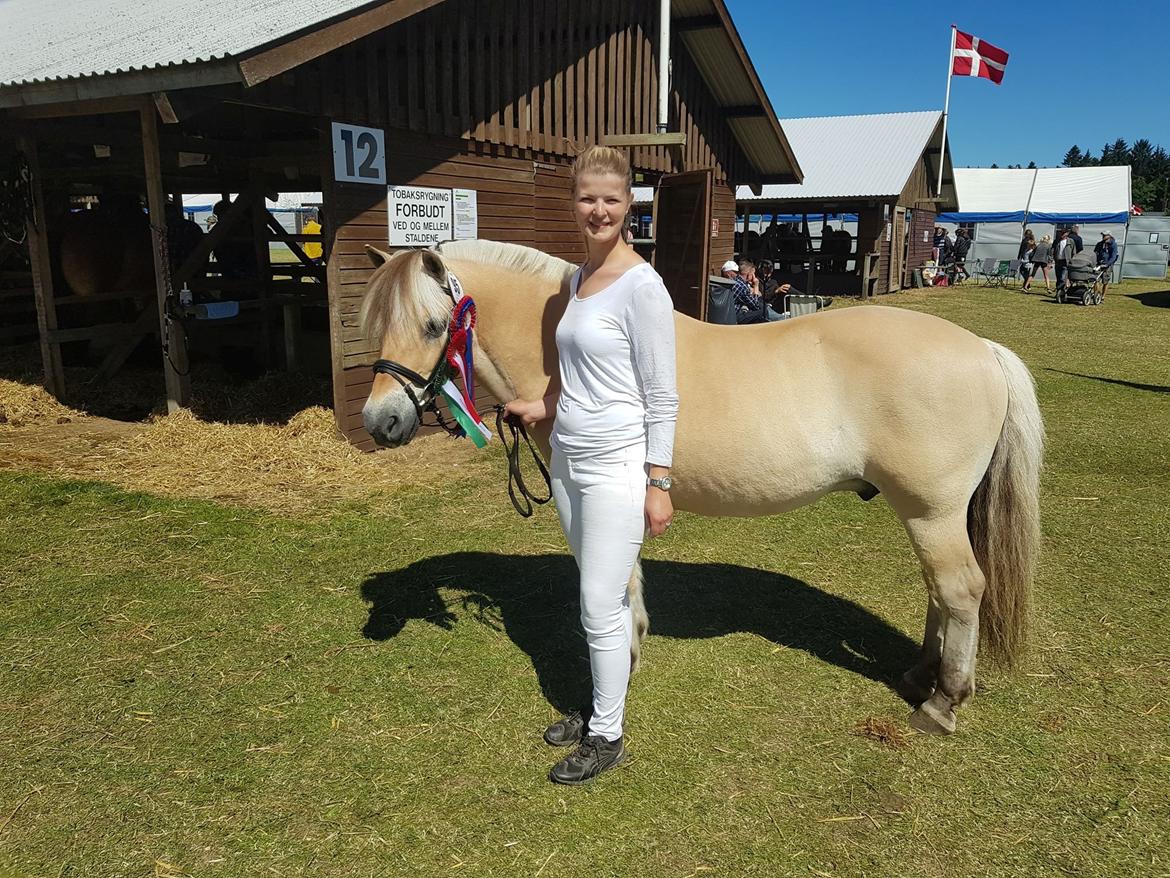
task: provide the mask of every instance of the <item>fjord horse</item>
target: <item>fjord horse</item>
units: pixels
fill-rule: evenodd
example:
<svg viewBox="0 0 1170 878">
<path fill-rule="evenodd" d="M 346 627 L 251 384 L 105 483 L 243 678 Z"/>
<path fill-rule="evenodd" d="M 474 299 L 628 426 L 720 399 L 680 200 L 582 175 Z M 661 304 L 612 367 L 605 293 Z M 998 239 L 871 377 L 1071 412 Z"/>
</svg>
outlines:
<svg viewBox="0 0 1170 878">
<path fill-rule="evenodd" d="M 1040 534 L 1038 494 L 1044 432 L 1031 374 L 1015 353 L 939 318 L 903 309 L 873 306 L 850 308 L 756 326 L 713 326 L 676 313 L 678 417 L 672 473 L 674 507 L 709 516 L 762 516 L 792 510 L 834 491 L 856 492 L 866 500 L 880 492 L 903 523 L 922 567 L 929 594 L 921 659 L 902 676 L 898 691 L 917 706 L 910 723 L 924 733 L 949 733 L 955 729 L 955 710 L 972 696 L 978 646 L 1009 665 L 1023 648 Z M 554 330 L 566 304 L 573 265 L 528 248 L 483 241 L 462 241 L 392 256 L 367 248 L 378 269 L 369 281 L 362 315 L 368 336 L 381 342 L 381 356 L 426 376 L 444 352 L 453 289 L 460 287 L 475 300 L 478 311 L 474 353 L 478 378 L 500 400 L 542 398 L 558 381 Z M 383 447 L 409 443 L 419 427 L 419 400 L 434 391 L 411 379 L 378 373 L 363 411 L 365 428 Z M 636 629 L 632 662 L 648 629 L 639 564 L 629 585 Z M 547 459 L 551 420 L 538 424 L 536 438 Z"/>
</svg>

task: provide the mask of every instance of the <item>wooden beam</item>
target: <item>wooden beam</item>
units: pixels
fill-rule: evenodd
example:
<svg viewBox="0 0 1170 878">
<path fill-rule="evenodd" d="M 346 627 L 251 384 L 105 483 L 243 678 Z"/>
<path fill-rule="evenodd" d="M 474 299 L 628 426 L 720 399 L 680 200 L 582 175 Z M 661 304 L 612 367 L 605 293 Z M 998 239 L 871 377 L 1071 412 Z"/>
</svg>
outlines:
<svg viewBox="0 0 1170 878">
<path fill-rule="evenodd" d="M 215 226 L 201 238 L 200 243 L 174 273 L 172 283 L 178 286 L 191 279 L 202 266 L 214 248 L 220 243 L 239 220 L 246 215 L 253 200 L 263 194 L 259 186 L 252 186 L 241 192 L 223 217 L 218 217 Z"/>
<path fill-rule="evenodd" d="M 170 101 L 168 94 L 165 92 L 155 92 L 152 97 L 160 117 L 165 124 L 177 124 L 179 120 L 178 116 Z"/>
<path fill-rule="evenodd" d="M 30 119 L 62 118 L 87 115 L 99 115 L 124 112 L 138 112 L 142 101 L 137 97 L 115 97 L 95 100 L 74 101 L 45 105 L 13 108 L 10 113 L 17 118 Z"/>
<path fill-rule="evenodd" d="M 320 272 L 322 267 L 306 255 L 300 245 L 298 240 L 322 240 L 322 235 L 289 235 L 270 212 L 265 210 L 267 226 L 275 234 L 277 239 L 288 247 L 303 265 Z"/>
<path fill-rule="evenodd" d="M 68 104 L 74 102 L 141 95 L 156 92 L 237 83 L 241 81 L 240 69 L 235 61 L 225 60 L 193 63 L 155 69 L 98 75 L 64 80 L 55 80 L 0 88 L 0 108 L 21 107 L 48 104 Z"/>
<path fill-rule="evenodd" d="M 170 282 L 171 267 L 166 255 L 167 227 L 160 155 L 157 111 L 152 101 L 147 100 L 140 109 L 146 184 L 154 261 L 160 337 L 162 341 L 163 366 L 166 386 L 168 411 L 173 412 L 190 404 L 190 387 L 185 334 L 180 320 L 172 319 L 170 295 Z"/>
<path fill-rule="evenodd" d="M 681 146 L 686 144 L 686 134 L 679 132 L 669 132 L 658 134 L 648 134 L 606 135 L 601 138 L 601 143 L 606 146 L 617 147 L 648 146 Z"/>
<path fill-rule="evenodd" d="M 304 36 L 272 47 L 246 58 L 239 63 L 239 70 L 246 85 L 250 87 L 294 68 L 374 32 L 385 28 L 438 4 L 441 0 L 395 0 L 380 5 L 363 13 L 346 17 L 332 24 L 317 28 Z"/>
<path fill-rule="evenodd" d="M 91 385 L 100 385 L 116 374 L 136 348 L 143 337 L 158 329 L 157 301 L 151 300 L 139 314 L 134 323 L 127 326 L 126 334 L 121 341 L 110 349 L 92 378 L 87 382 Z"/>
<path fill-rule="evenodd" d="M 761 105 L 757 105 L 732 106 L 724 107 L 720 111 L 724 117 L 729 119 L 736 118 L 763 118 L 766 114 L 764 109 Z"/>
<path fill-rule="evenodd" d="M 672 18 L 671 25 L 671 33 L 679 33 L 702 30 L 722 30 L 725 25 L 718 14 L 708 14 L 695 16 L 676 18 Z"/>
<path fill-rule="evenodd" d="M 33 216 L 26 218 L 26 235 L 28 244 L 44 374 L 44 388 L 60 400 L 64 397 L 65 383 L 59 345 L 51 341 L 50 333 L 58 328 L 50 258 L 44 199 L 36 141 L 30 134 L 20 136 L 19 146 L 28 161 L 33 205 Z"/>
</svg>

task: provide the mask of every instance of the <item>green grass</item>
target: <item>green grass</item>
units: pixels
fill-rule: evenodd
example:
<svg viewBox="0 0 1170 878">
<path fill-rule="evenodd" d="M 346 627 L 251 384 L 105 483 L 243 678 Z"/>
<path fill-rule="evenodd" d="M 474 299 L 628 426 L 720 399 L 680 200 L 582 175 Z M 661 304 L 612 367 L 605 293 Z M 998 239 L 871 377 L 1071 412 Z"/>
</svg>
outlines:
<svg viewBox="0 0 1170 878">
<path fill-rule="evenodd" d="M 904 719 L 909 709 L 884 684 L 912 659 L 924 616 L 920 573 L 898 523 L 885 505 L 840 495 L 782 518 L 735 521 L 687 517 L 646 551 L 651 634 L 629 700 L 630 765 L 581 790 L 551 786 L 544 775 L 557 754 L 539 741 L 541 728 L 587 689 L 587 663 L 576 625 L 573 567 L 550 509 L 532 519 L 462 520 L 445 499 L 408 491 L 389 509 L 330 506 L 313 519 L 289 518 L 203 502 L 173 501 L 32 474 L 0 474 L 0 588 L 0 872 L 31 876 L 736 875 L 851 876 L 1170 875 L 1170 578 L 1165 567 L 1170 536 L 1170 312 L 1128 295 L 1167 287 L 1128 283 L 1099 308 L 1051 305 L 1041 297 L 966 288 L 909 293 L 881 300 L 939 314 L 1017 349 L 1034 371 L 1050 435 L 1044 498 L 1045 541 L 1032 652 L 1016 674 L 985 673 L 953 737 L 915 737 L 901 750 L 853 733 L 869 717 Z M 484 506 L 504 505 L 501 467 L 467 485 Z M 1144 301 L 1170 305 L 1170 290 Z"/>
</svg>

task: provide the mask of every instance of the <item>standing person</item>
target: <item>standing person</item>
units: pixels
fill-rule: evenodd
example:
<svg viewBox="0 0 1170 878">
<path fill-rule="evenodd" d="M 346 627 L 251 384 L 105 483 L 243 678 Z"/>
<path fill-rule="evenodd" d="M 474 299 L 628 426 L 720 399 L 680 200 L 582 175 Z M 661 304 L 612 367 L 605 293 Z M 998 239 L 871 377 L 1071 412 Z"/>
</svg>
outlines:
<svg viewBox="0 0 1170 878">
<path fill-rule="evenodd" d="M 1066 286 L 1069 261 L 1076 255 L 1076 245 L 1071 235 L 1071 230 L 1067 228 L 1060 230 L 1058 239 L 1053 249 L 1054 264 L 1057 290 L 1063 290 Z"/>
<path fill-rule="evenodd" d="M 1038 272 L 1043 272 L 1046 290 L 1050 290 L 1048 269 L 1052 259 L 1052 244 L 1050 235 L 1044 235 L 1035 245 L 1031 258 L 1031 270 L 1025 279 L 1022 290 L 1026 292 L 1030 290 L 1032 280 Z"/>
<path fill-rule="evenodd" d="M 1079 226 L 1074 224 L 1071 228 L 1070 235 L 1075 245 L 1075 253 L 1081 253 L 1084 248 L 1083 241 L 1079 233 Z"/>
<path fill-rule="evenodd" d="M 1029 229 L 1025 229 L 1022 240 L 1019 247 L 1017 257 L 1020 261 L 1020 265 L 1018 271 L 1024 282 L 1023 288 L 1026 289 L 1028 280 L 1031 276 L 1032 266 L 1032 256 L 1036 248 L 1036 243 L 1033 232 Z"/>
<path fill-rule="evenodd" d="M 1102 274 L 1101 290 L 1104 294 L 1104 288 L 1111 278 L 1112 268 L 1118 257 L 1118 252 L 1115 241 L 1109 231 L 1102 231 L 1100 242 L 1095 246 L 1094 251 L 1098 268 L 1109 269 Z"/>
<path fill-rule="evenodd" d="M 969 274 L 966 269 L 965 262 L 971 246 L 971 242 L 966 229 L 958 228 L 955 234 L 955 239 L 952 250 L 952 262 L 953 268 L 951 284 L 960 283 L 968 278 Z"/>
<path fill-rule="evenodd" d="M 844 221 L 842 218 L 842 225 L 834 232 L 834 239 L 837 257 L 833 270 L 839 273 L 844 273 L 848 270 L 847 265 L 852 254 L 853 242 L 853 236 L 844 226 Z"/>
<path fill-rule="evenodd" d="M 944 247 L 946 236 L 945 230 L 940 226 L 936 225 L 933 230 L 932 245 L 932 261 L 936 264 L 941 264 L 945 254 Z"/>
<path fill-rule="evenodd" d="M 628 584 L 646 532 L 653 538 L 665 532 L 673 518 L 670 471 L 677 411 L 675 328 L 671 299 L 659 275 L 622 238 L 622 222 L 632 202 L 630 164 L 624 154 L 612 147 L 592 146 L 579 155 L 573 167 L 573 202 L 576 222 L 586 242 L 587 260 L 572 277 L 565 309 L 556 329 L 560 387 L 542 399 L 509 401 L 505 411 L 529 425 L 556 415 L 552 433 L 552 489 L 561 525 L 580 571 L 581 621 L 588 645 L 593 684 L 592 705 L 550 725 L 543 736 L 550 745 L 578 745 L 550 770 L 550 781 L 575 786 L 624 761 L 623 722 L 634 632 Z"/>
<path fill-rule="evenodd" d="M 306 257 L 316 262 L 320 262 L 323 254 L 323 245 L 321 240 L 311 240 L 303 243 L 302 250 Z M 319 221 L 319 213 L 315 211 L 310 213 L 307 220 L 302 227 L 302 235 L 322 235 L 322 227 Z"/>
</svg>

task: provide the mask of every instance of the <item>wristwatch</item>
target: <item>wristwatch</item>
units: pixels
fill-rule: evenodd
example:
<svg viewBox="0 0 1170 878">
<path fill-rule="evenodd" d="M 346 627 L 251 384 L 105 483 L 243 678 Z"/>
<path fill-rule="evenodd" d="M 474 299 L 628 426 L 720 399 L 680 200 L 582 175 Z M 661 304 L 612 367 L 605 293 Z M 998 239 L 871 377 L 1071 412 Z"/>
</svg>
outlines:
<svg viewBox="0 0 1170 878">
<path fill-rule="evenodd" d="M 648 483 L 649 485 L 668 492 L 672 489 L 672 480 L 670 476 L 666 476 L 662 478 L 649 478 Z"/>
</svg>

